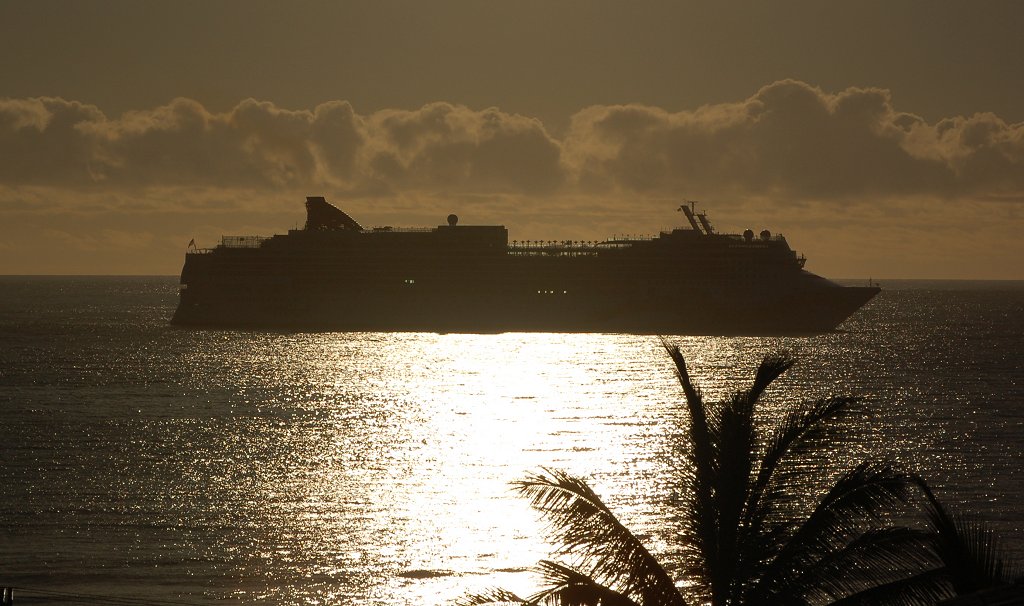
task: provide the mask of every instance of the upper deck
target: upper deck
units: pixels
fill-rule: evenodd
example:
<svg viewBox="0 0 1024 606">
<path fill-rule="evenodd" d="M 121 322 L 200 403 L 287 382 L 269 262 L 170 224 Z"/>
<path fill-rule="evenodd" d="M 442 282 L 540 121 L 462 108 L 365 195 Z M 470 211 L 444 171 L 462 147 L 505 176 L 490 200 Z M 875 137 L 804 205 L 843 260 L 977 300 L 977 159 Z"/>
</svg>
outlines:
<svg viewBox="0 0 1024 606">
<path fill-rule="evenodd" d="M 756 238 L 750 229 L 741 235 L 715 233 L 705 213 L 694 214 L 692 206 L 681 206 L 692 227 L 663 231 L 657 236 L 614 237 L 604 240 L 508 240 L 508 230 L 502 225 L 459 225 L 456 215 L 448 216 L 448 224 L 430 228 L 376 227 L 367 229 L 320 197 L 309 197 L 306 204 L 308 216 L 305 228 L 289 230 L 287 234 L 269 237 L 257 236 L 224 236 L 216 249 L 193 249 L 189 254 L 207 254 L 215 252 L 234 257 L 246 250 L 260 250 L 259 256 L 279 257 L 351 257 L 359 260 L 419 257 L 492 258 L 503 256 L 514 258 L 597 258 L 657 262 L 679 261 L 718 269 L 735 264 L 803 267 L 805 259 L 790 248 L 784 236 L 764 231 Z"/>
</svg>

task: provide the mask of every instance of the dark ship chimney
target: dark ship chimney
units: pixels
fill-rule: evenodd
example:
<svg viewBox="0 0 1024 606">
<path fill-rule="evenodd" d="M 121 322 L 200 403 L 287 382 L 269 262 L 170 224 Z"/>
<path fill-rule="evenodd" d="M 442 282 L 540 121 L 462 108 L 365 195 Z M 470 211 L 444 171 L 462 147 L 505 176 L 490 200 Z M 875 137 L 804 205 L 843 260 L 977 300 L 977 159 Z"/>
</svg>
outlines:
<svg viewBox="0 0 1024 606">
<path fill-rule="evenodd" d="M 308 231 L 323 230 L 347 230 L 362 231 L 363 227 L 357 222 L 341 210 L 327 202 L 323 196 L 307 196 L 306 200 L 307 218 L 304 229 Z"/>
</svg>

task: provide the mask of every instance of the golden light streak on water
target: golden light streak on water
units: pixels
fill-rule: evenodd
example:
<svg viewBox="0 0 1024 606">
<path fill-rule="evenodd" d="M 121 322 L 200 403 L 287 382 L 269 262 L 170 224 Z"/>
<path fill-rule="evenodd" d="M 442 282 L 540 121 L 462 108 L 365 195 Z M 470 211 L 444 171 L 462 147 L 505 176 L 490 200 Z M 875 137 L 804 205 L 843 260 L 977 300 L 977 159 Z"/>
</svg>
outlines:
<svg viewBox="0 0 1024 606">
<path fill-rule="evenodd" d="M 267 428 L 279 443 L 275 462 L 282 474 L 257 486 L 262 498 L 236 501 L 257 524 L 272 530 L 257 558 L 291 568 L 284 577 L 296 580 L 288 590 L 315 604 L 330 582 L 362 568 L 366 585 L 381 595 L 408 593 L 410 601 L 444 593 L 455 596 L 481 578 L 488 584 L 525 585 L 519 572 L 547 553 L 539 526 L 526 504 L 509 493 L 509 482 L 542 465 L 565 467 L 586 475 L 624 457 L 635 469 L 641 464 L 632 430 L 646 424 L 628 400 L 656 396 L 656 390 L 621 379 L 620 369 L 608 368 L 607 347 L 626 347 L 631 353 L 614 361 L 650 357 L 658 348 L 648 340 L 572 335 L 406 335 L 354 337 L 350 335 L 299 335 L 275 348 L 256 347 L 238 353 L 239 371 L 252 377 L 248 388 L 258 412 L 303 420 Z M 236 492 L 248 470 L 237 457 L 226 462 L 225 473 L 210 475 L 221 491 Z M 251 429 L 246 426 L 240 436 L 224 436 L 223 450 L 235 451 Z M 279 394 L 273 400 L 262 399 L 265 391 Z M 242 463 L 244 471 L 232 473 L 230 468 Z M 368 347 L 365 339 L 380 340 Z M 293 386 L 282 394 L 280 385 Z"/>
<path fill-rule="evenodd" d="M 1 374 L 6 431 L 0 470 L 8 494 L 0 513 L 7 528 L 4 569 L 21 583 L 36 582 L 64 590 L 220 604 L 229 595 L 240 603 L 395 605 L 441 603 L 466 591 L 499 584 L 528 594 L 534 581 L 524 570 L 549 551 L 529 504 L 511 494 L 507 483 L 545 464 L 585 476 L 620 517 L 670 567 L 678 558 L 670 533 L 678 521 L 666 505 L 675 489 L 668 459 L 672 438 L 686 421 L 671 364 L 656 338 L 615 335 L 543 335 L 329 334 L 175 330 L 165 324 L 177 288 L 174 279 L 7 279 Z M 792 400 L 856 392 L 870 397 L 871 412 L 853 432 L 864 440 L 826 455 L 839 463 L 873 453 L 927 473 L 960 509 L 994 522 L 1021 555 L 1020 476 L 1020 295 L 1003 292 L 886 290 L 834 334 L 794 339 L 679 337 L 693 375 L 711 401 L 749 384 L 758 361 L 765 352 L 790 349 L 802 360 L 768 393 L 760 414 L 774 420 Z"/>
<path fill-rule="evenodd" d="M 509 483 L 545 465 L 587 477 L 625 523 L 657 552 L 671 553 L 672 514 L 664 505 L 672 489 L 669 464 L 670 440 L 685 423 L 680 389 L 658 338 L 620 335 L 502 334 L 498 335 L 376 334 L 253 335 L 248 345 L 228 340 L 237 350 L 235 357 L 217 351 L 217 359 L 235 359 L 237 366 L 226 370 L 235 384 L 242 381 L 244 401 L 236 404 L 238 419 L 254 414 L 264 439 L 254 442 L 250 423 L 224 436 L 216 451 L 235 453 L 208 476 L 217 493 L 229 493 L 251 533 L 235 557 L 255 559 L 254 570 L 276 565 L 280 577 L 262 581 L 273 589 L 262 596 L 317 605 L 344 587 L 370 595 L 367 603 L 430 603 L 499 584 L 529 594 L 535 587 L 527 569 L 549 553 L 540 524 L 526 502 L 510 493 Z M 761 355 L 795 343 L 776 339 L 679 338 L 695 378 L 709 400 L 719 400 L 749 383 Z M 776 418 L 779 403 L 812 396 L 805 376 L 786 381 L 782 398 L 769 397 L 763 415 Z M 238 592 L 250 598 L 259 580 Z"/>
</svg>

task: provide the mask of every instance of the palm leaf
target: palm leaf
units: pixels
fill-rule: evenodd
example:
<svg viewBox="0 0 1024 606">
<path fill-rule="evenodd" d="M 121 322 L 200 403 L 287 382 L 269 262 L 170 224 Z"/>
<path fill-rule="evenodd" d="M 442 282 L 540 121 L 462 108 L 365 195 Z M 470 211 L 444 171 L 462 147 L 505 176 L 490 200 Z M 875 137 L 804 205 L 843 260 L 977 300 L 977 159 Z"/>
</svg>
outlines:
<svg viewBox="0 0 1024 606">
<path fill-rule="evenodd" d="M 690 559 L 690 571 L 696 573 L 699 581 L 705 580 L 709 575 L 709 570 L 717 569 L 719 548 L 718 543 L 718 522 L 713 496 L 715 492 L 714 483 L 717 476 L 717 460 L 715 444 L 717 440 L 717 425 L 709 423 L 709 414 L 700 391 L 692 382 L 683 356 L 678 346 L 673 346 L 663 339 L 662 343 L 675 365 L 675 370 L 684 394 L 690 422 L 687 434 L 688 440 L 681 451 L 686 467 L 681 473 L 689 482 L 688 511 L 680 530 L 685 543 L 693 548 L 700 557 Z"/>
<path fill-rule="evenodd" d="M 932 545 L 941 560 L 949 578 L 958 594 L 964 594 L 1012 581 L 1016 575 L 1016 567 L 1002 558 L 997 536 L 991 528 L 979 522 L 951 512 L 940 502 L 926 482 L 918 478 L 918 484 L 926 495 L 925 512 L 932 531 Z"/>
<path fill-rule="evenodd" d="M 469 594 L 461 597 L 454 602 L 455 606 L 498 606 L 514 604 L 527 604 L 532 606 L 536 606 L 536 602 L 525 600 L 513 593 L 500 588 L 492 588 L 481 593 Z"/>
<path fill-rule="evenodd" d="M 796 358 L 787 352 L 783 351 L 778 353 L 765 355 L 757 370 L 753 384 L 748 392 L 751 404 L 757 401 L 770 384 L 776 379 L 784 373 L 796 363 Z"/>
<path fill-rule="evenodd" d="M 841 549 L 873 523 L 877 523 L 883 514 L 892 510 L 896 504 L 907 502 L 911 478 L 892 469 L 889 465 L 863 463 L 842 476 L 821 499 L 812 513 L 795 531 L 764 571 L 763 576 L 767 579 L 779 579 L 790 578 L 796 572 L 812 566 L 833 551 Z"/>
<path fill-rule="evenodd" d="M 531 505 L 547 519 L 552 536 L 559 546 L 559 554 L 573 554 L 588 566 L 587 574 L 599 583 L 620 588 L 626 597 L 658 595 L 660 604 L 684 604 L 682 598 L 668 574 L 637 538 L 626 528 L 583 480 L 558 470 L 543 469 L 542 473 L 531 475 L 512 484 L 517 491 L 530 499 Z"/>
<path fill-rule="evenodd" d="M 699 389 L 694 386 L 689 376 L 684 358 L 678 346 L 669 344 L 668 341 L 662 338 L 662 344 L 668 354 L 675 364 L 677 376 L 683 389 L 687 402 L 702 402 L 702 395 Z"/>
<path fill-rule="evenodd" d="M 559 563 L 545 560 L 537 564 L 547 588 L 530 597 L 531 602 L 548 604 L 555 606 L 638 606 L 637 602 L 624 595 L 596 582 L 590 577 L 572 568 Z"/>
<path fill-rule="evenodd" d="M 936 569 L 938 565 L 928 545 L 928 535 L 922 531 L 903 526 L 868 530 L 841 548 L 830 552 L 809 567 L 769 579 L 763 578 L 759 590 L 763 599 L 767 590 L 777 595 L 800 596 L 808 603 L 819 602 L 826 598 L 835 599 L 853 595 L 879 585 L 887 585 L 918 577 L 923 572 Z M 935 579 L 933 591 L 939 593 L 945 590 L 940 577 L 927 577 Z M 923 579 L 919 578 L 916 584 L 923 584 Z M 776 596 L 771 596 L 767 601 L 774 601 Z M 919 590 L 928 589 L 922 585 Z"/>
<path fill-rule="evenodd" d="M 739 393 L 722 409 L 717 448 L 718 467 L 714 483 L 713 504 L 717 518 L 717 540 L 718 552 L 714 561 L 709 564 L 709 580 L 713 601 L 720 603 L 732 602 L 731 596 L 737 588 L 734 581 L 745 564 L 745 550 L 741 544 L 746 540 L 745 528 L 741 524 L 746 506 L 754 453 L 753 410 L 747 393 Z"/>
<path fill-rule="evenodd" d="M 944 599 L 951 597 L 948 587 L 944 586 L 944 578 L 941 570 L 929 570 L 903 579 L 877 585 L 840 599 L 829 601 L 830 606 L 920 606 L 924 604 L 935 604 Z"/>
<path fill-rule="evenodd" d="M 700 390 L 694 386 L 689 376 L 685 360 L 678 346 L 671 346 L 663 341 L 664 346 L 675 364 L 677 376 L 683 389 L 687 408 L 690 418 L 689 434 L 692 460 L 698 464 L 697 475 L 707 477 L 711 475 L 711 466 L 714 462 L 712 429 L 709 425 L 707 411 Z"/>
<path fill-rule="evenodd" d="M 753 470 L 755 466 L 756 446 L 754 427 L 755 405 L 768 386 L 795 363 L 793 356 L 783 353 L 775 355 L 766 355 L 758 367 L 753 384 L 749 390 L 735 394 L 726 405 L 720 408 L 717 420 L 709 419 L 712 464 L 708 466 L 712 478 L 709 482 L 717 536 L 711 544 L 717 551 L 708 559 L 706 574 L 713 601 L 719 603 L 735 602 L 741 584 L 736 581 L 749 575 L 752 535 L 748 524 L 744 523 L 749 514 Z"/>
<path fill-rule="evenodd" d="M 855 397 L 830 397 L 814 401 L 809 408 L 788 413 L 769 439 L 760 460 L 757 476 L 750 488 L 749 505 L 744 523 L 756 536 L 765 534 L 764 524 L 771 514 L 792 516 L 794 496 L 801 491 L 795 486 L 778 486 L 779 482 L 792 483 L 794 475 L 782 476 L 779 471 L 788 463 L 802 463 L 823 447 L 834 448 L 837 438 L 834 434 L 841 426 L 838 422 L 863 413 L 862 399 Z M 819 484 L 820 480 L 816 469 L 813 478 L 800 484 Z"/>
</svg>

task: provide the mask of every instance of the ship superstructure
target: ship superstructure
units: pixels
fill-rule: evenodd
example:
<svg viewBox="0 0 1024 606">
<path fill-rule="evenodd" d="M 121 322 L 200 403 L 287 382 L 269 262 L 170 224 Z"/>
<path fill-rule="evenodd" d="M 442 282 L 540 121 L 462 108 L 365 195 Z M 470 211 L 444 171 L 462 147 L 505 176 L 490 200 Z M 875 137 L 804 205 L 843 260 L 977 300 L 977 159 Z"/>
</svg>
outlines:
<svg viewBox="0 0 1024 606">
<path fill-rule="evenodd" d="M 455 214 L 437 228 L 366 228 L 319 196 L 306 200 L 307 220 L 303 228 L 270 237 L 225 237 L 217 248 L 189 250 L 181 276 L 180 303 L 172 322 L 184 325 L 358 331 L 499 332 L 503 331 L 614 332 L 665 334 L 803 334 L 830 331 L 877 293 L 878 287 L 843 287 L 802 269 L 805 261 L 792 250 L 784 237 L 770 233 L 716 234 L 705 213 L 698 213 L 692 204 L 680 207 L 690 226 L 647 238 L 610 239 L 598 242 L 562 241 L 512 241 L 504 226 L 460 225 Z"/>
</svg>

